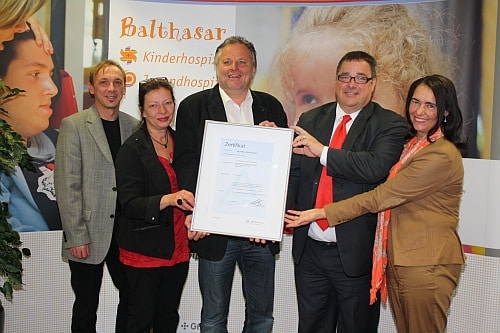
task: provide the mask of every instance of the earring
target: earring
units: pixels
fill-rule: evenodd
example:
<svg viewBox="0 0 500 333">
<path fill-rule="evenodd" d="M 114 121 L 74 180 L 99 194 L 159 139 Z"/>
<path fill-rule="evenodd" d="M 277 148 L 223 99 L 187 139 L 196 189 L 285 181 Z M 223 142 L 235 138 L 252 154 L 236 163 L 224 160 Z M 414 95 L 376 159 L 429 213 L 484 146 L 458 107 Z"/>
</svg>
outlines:
<svg viewBox="0 0 500 333">
<path fill-rule="evenodd" d="M 448 122 L 447 121 L 447 116 L 445 115 L 444 119 L 444 123 Z"/>
</svg>

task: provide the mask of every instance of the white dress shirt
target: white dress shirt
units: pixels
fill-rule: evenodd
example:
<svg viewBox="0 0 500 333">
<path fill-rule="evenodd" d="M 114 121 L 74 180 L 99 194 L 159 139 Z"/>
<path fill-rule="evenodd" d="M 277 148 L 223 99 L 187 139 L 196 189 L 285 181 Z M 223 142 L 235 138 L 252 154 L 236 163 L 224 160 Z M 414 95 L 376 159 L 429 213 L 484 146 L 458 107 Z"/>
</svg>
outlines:
<svg viewBox="0 0 500 333">
<path fill-rule="evenodd" d="M 316 222 L 313 221 L 310 226 L 308 233 L 308 236 L 315 240 L 327 242 L 336 242 L 337 240 L 335 231 L 335 227 L 330 227 L 323 231 Z M 340 107 L 337 103 L 336 114 L 337 116 L 335 120 L 330 139 L 331 140 L 336 129 L 343 119 L 344 115 L 348 115 Z M 359 110 L 350 114 L 351 120 L 346 123 L 346 133 L 348 133 L 353 123 L 361 110 Z M 324 146 L 320 159 L 320 163 L 324 166 L 326 166 L 329 147 L 328 146 Z"/>
<path fill-rule="evenodd" d="M 245 100 L 239 105 L 232 100 L 223 89 L 219 87 L 219 89 L 224 106 L 227 118 L 229 123 L 234 123 L 243 124 L 254 125 L 253 115 L 252 108 L 253 99 L 249 89 L 247 93 Z"/>
</svg>

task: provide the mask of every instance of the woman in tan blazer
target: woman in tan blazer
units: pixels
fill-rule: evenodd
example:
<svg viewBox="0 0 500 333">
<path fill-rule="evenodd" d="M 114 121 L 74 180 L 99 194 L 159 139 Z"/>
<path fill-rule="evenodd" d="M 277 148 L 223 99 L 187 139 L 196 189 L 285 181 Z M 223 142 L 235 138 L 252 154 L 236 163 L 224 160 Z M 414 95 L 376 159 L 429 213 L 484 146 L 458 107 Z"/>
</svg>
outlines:
<svg viewBox="0 0 500 333">
<path fill-rule="evenodd" d="M 348 199 L 330 204 L 321 209 L 313 209 L 301 212 L 290 209 L 284 218 L 288 227 L 296 227 L 326 217 L 331 227 L 349 221 L 362 214 L 379 212 L 377 231 L 374 248 L 372 290 L 372 302 L 377 297 L 379 288 L 385 298 L 385 273 L 387 273 L 387 283 L 391 309 L 394 316 L 398 333 L 443 332 L 446 327 L 448 310 L 453 292 L 457 285 L 464 261 L 463 252 L 457 229 L 464 174 L 460 149 L 464 145 L 461 139 L 462 117 L 453 83 L 444 76 L 432 75 L 417 80 L 411 85 L 406 103 L 406 115 L 410 122 L 409 136 L 400 160 L 392 168 L 387 181 L 373 190 Z"/>
</svg>

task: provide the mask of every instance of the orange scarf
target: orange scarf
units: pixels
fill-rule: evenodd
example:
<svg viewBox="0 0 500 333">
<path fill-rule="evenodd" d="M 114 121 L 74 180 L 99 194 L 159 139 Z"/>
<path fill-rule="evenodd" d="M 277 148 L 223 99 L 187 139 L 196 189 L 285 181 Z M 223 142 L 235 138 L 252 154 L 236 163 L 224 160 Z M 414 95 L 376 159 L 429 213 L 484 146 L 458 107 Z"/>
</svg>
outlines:
<svg viewBox="0 0 500 333">
<path fill-rule="evenodd" d="M 381 289 L 381 297 L 383 302 L 386 303 L 387 299 L 386 273 L 386 268 L 388 259 L 387 254 L 388 232 L 388 226 L 391 213 L 390 209 L 378 213 L 378 217 L 373 250 L 372 276 L 370 294 L 370 305 L 372 305 L 377 299 L 376 295 L 378 290 Z M 409 158 L 414 156 L 419 151 L 431 143 L 426 139 L 418 140 L 416 136 L 406 143 L 400 158 L 400 159 L 391 169 L 387 179 L 391 179 L 405 163 Z M 433 142 L 444 136 L 440 127 L 430 138 Z"/>
</svg>

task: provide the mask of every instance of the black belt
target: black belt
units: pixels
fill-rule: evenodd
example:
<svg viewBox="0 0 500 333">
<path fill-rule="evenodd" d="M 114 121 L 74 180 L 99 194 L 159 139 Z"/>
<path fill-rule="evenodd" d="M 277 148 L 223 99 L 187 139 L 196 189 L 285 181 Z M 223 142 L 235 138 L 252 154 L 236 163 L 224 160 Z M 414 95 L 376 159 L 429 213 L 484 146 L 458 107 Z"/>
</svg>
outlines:
<svg viewBox="0 0 500 333">
<path fill-rule="evenodd" d="M 332 247 L 333 246 L 337 246 L 337 242 L 329 242 L 316 240 L 310 237 L 308 237 L 309 239 L 322 246 Z"/>
</svg>

